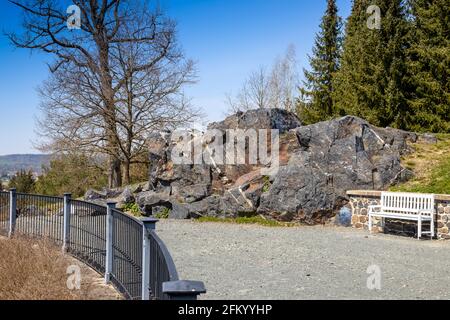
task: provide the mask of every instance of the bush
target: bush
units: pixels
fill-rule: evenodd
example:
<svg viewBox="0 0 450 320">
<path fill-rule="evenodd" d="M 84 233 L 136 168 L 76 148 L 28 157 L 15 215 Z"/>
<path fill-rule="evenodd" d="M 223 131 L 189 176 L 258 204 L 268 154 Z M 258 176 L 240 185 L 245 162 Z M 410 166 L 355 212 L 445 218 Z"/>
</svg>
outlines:
<svg viewBox="0 0 450 320">
<path fill-rule="evenodd" d="M 161 212 L 157 213 L 155 216 L 155 218 L 160 219 L 168 219 L 171 211 L 170 210 L 169 208 L 163 208 Z"/>
<path fill-rule="evenodd" d="M 61 195 L 66 192 L 70 192 L 74 198 L 81 197 L 89 189 L 101 189 L 107 185 L 107 177 L 104 169 L 99 161 L 85 155 L 70 154 L 72 155 L 61 155 L 51 161 L 49 167 L 44 167 L 44 173 L 38 179 L 36 186 L 36 192 L 45 195 Z"/>
<path fill-rule="evenodd" d="M 20 170 L 16 175 L 11 178 L 9 185 L 10 188 L 14 188 L 17 189 L 17 192 L 24 193 L 31 193 L 35 192 L 35 180 L 32 172 L 30 171 Z"/>
<path fill-rule="evenodd" d="M 123 206 L 123 211 L 132 215 L 138 217 L 142 216 L 142 212 L 139 207 L 138 204 L 134 203 L 128 203 L 130 204 L 125 204 L 124 208 Z"/>
</svg>

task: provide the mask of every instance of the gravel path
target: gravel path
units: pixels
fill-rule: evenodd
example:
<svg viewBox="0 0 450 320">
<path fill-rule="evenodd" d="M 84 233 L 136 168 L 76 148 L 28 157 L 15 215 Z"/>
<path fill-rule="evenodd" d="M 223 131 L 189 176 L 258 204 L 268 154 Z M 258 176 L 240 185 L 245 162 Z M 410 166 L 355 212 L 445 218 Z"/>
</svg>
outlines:
<svg viewBox="0 0 450 320">
<path fill-rule="evenodd" d="M 174 259 L 181 279 L 200 280 L 205 282 L 208 292 L 202 299 L 450 299 L 450 242 L 418 240 L 396 236 L 382 235 L 369 235 L 366 231 L 344 228 L 320 226 L 316 227 L 270 228 L 253 225 L 241 225 L 187 221 L 164 220 L 157 223 L 157 232 L 167 245 Z M 367 285 L 368 274 L 367 270 L 370 265 L 378 265 L 381 271 L 381 290 L 368 290 Z"/>
</svg>

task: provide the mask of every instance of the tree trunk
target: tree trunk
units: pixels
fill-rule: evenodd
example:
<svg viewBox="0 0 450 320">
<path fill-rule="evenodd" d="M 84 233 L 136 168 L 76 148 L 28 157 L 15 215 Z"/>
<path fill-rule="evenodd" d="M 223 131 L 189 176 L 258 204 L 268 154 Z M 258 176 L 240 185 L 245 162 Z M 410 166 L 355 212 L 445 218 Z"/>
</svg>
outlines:
<svg viewBox="0 0 450 320">
<path fill-rule="evenodd" d="M 99 51 L 101 87 L 105 109 L 103 112 L 103 116 L 106 126 L 107 147 L 109 154 L 109 168 L 108 172 L 109 188 L 117 188 L 122 186 L 122 179 L 121 162 L 119 157 L 120 149 L 117 133 L 116 122 L 116 112 L 113 86 L 111 72 L 109 64 L 109 49 L 107 41 L 102 38 L 97 40 Z"/>
<path fill-rule="evenodd" d="M 122 182 L 121 163 L 119 159 L 118 160 L 115 156 L 111 156 L 109 157 L 109 161 L 108 180 L 109 188 L 117 188 L 122 186 Z"/>
<path fill-rule="evenodd" d="M 127 159 L 123 164 L 123 184 L 125 185 L 129 185 L 131 184 L 130 173 L 130 163 Z"/>
</svg>

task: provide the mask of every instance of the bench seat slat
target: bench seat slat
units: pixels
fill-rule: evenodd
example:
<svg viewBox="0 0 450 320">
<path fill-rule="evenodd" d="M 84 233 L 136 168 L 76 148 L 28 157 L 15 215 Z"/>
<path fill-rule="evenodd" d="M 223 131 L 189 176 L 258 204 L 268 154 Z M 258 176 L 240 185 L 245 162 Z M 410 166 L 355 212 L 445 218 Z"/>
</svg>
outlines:
<svg viewBox="0 0 450 320">
<path fill-rule="evenodd" d="M 416 222 L 419 218 L 419 215 L 402 214 L 388 213 L 381 212 L 379 213 L 372 213 L 371 216 L 380 217 L 391 218 L 409 220 L 416 220 Z M 424 215 L 420 216 L 421 220 L 430 220 L 432 219 L 431 215 Z"/>
</svg>

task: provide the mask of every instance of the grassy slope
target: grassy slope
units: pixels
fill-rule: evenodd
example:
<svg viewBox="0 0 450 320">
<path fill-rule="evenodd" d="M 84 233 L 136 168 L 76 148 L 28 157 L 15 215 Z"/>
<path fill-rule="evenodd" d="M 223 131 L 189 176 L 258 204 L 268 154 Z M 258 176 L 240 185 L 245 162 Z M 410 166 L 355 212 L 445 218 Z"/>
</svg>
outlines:
<svg viewBox="0 0 450 320">
<path fill-rule="evenodd" d="M 441 194 L 450 194 L 450 134 L 442 134 L 437 136 L 439 140 L 437 144 L 428 144 L 420 143 L 412 144 L 416 151 L 402 159 L 402 164 L 406 167 L 414 171 L 416 177 L 406 183 L 391 188 L 392 191 L 398 191 Z"/>
</svg>

